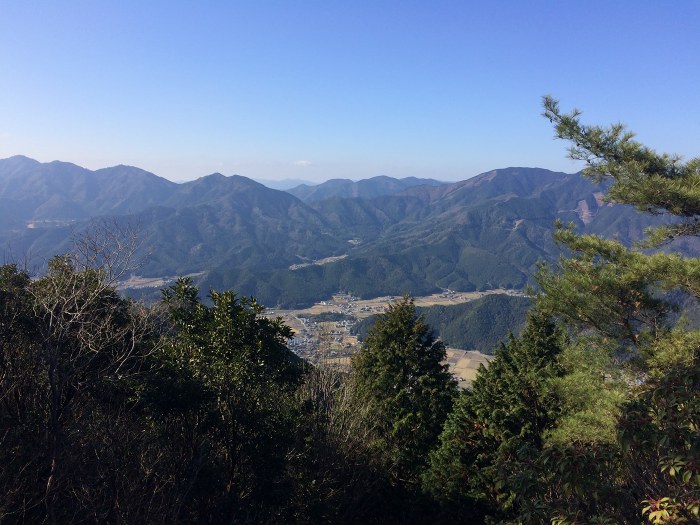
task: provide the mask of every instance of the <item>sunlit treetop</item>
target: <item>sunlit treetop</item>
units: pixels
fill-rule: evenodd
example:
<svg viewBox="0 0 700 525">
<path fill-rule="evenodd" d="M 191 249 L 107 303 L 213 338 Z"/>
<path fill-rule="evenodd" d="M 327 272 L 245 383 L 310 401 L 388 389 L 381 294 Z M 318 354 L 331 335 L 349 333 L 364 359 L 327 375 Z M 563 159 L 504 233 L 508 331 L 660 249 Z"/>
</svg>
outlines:
<svg viewBox="0 0 700 525">
<path fill-rule="evenodd" d="M 653 214 L 677 216 L 680 220 L 649 231 L 648 244 L 655 245 L 685 235 L 696 235 L 700 233 L 700 156 L 684 162 L 680 156 L 664 153 L 660 154 L 634 140 L 634 134 L 618 123 L 607 127 L 591 126 L 580 123 L 581 111 L 575 109 L 568 113 L 562 113 L 558 101 L 550 96 L 544 96 L 544 114 L 555 126 L 556 137 L 571 141 L 569 156 L 575 160 L 583 160 L 587 165 L 583 174 L 598 182 L 612 177 L 613 183 L 608 192 L 608 198 L 616 202 L 634 205 L 639 210 Z"/>
</svg>

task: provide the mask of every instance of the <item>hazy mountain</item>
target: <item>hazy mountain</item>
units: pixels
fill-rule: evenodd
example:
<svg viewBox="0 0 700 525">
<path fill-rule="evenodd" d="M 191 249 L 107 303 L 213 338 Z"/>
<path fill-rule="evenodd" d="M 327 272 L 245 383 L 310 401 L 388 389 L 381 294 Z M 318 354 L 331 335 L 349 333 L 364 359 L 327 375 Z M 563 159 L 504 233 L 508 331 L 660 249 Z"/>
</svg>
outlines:
<svg viewBox="0 0 700 525">
<path fill-rule="evenodd" d="M 5 258 L 35 257 L 42 261 L 69 248 L 71 235 L 85 227 L 85 218 L 104 214 L 140 227 L 145 261 L 141 275 L 157 277 L 197 273 L 202 288 L 230 288 L 259 298 L 264 304 L 300 305 L 323 299 L 342 288 L 363 297 L 409 292 L 418 295 L 446 288 L 463 291 L 496 288 L 521 288 L 528 282 L 539 260 L 554 260 L 561 250 L 552 241 L 551 232 L 556 219 L 575 223 L 580 231 L 613 235 L 627 242 L 638 238 L 649 221 L 627 207 L 609 205 L 602 198 L 604 189 L 577 174 L 558 173 L 536 168 L 511 168 L 495 170 L 462 182 L 425 184 L 417 178 L 399 181 L 384 176 L 359 182 L 331 180 L 324 188 L 332 197 L 305 203 L 290 193 L 271 189 L 246 177 L 215 174 L 178 185 L 137 168 L 122 166 L 92 171 L 62 161 L 44 164 L 22 157 L 0 160 L 0 240 Z M 340 197 L 346 191 L 368 195 L 364 197 Z"/>
<path fill-rule="evenodd" d="M 249 179 L 240 176 L 226 177 L 216 174 L 186 184 L 161 207 L 146 210 L 135 217 L 147 237 L 147 243 L 153 252 L 145 268 L 150 274 L 168 274 L 207 271 L 220 265 L 232 268 L 254 267 L 259 270 L 274 268 L 286 268 L 293 264 L 307 263 L 315 259 L 343 253 L 347 246 L 347 240 L 330 234 L 328 223 L 319 213 L 285 192 L 270 189 Z"/>
<path fill-rule="evenodd" d="M 431 179 L 426 179 L 411 177 L 400 179 L 384 176 L 379 176 L 355 182 L 349 179 L 331 179 L 321 184 L 310 186 L 305 184 L 286 190 L 307 203 L 317 202 L 328 198 L 339 197 L 347 198 L 352 197 L 372 198 L 381 196 L 397 194 L 408 188 L 419 186 L 436 186 L 444 183 Z"/>
<path fill-rule="evenodd" d="M 313 286 L 324 289 L 347 289 L 360 296 L 404 293 L 423 294 L 446 288 L 466 291 L 502 287 L 519 289 L 527 283 L 538 261 L 555 257 L 560 252 L 551 239 L 552 224 L 558 218 L 585 226 L 576 209 L 579 201 L 587 199 L 600 189 L 579 176 L 518 168 L 497 171 L 463 182 L 431 188 L 415 188 L 402 194 L 363 201 L 334 200 L 318 203 L 317 209 L 337 227 L 342 224 L 357 237 L 358 244 L 346 259 L 321 267 L 303 268 L 287 280 L 320 283 Z"/>
<path fill-rule="evenodd" d="M 32 220 L 77 220 L 99 215 L 136 212 L 160 203 L 176 190 L 177 185 L 153 174 L 132 166 L 118 166 L 92 171 L 70 163 L 56 161 L 48 163 L 39 163 L 22 155 L 0 160 L 0 202 L 7 204 L 12 202 L 14 212 L 11 218 L 0 217 L 11 220 L 16 224 Z"/>
<path fill-rule="evenodd" d="M 307 180 L 299 179 L 284 179 L 280 180 L 258 179 L 252 179 L 257 182 L 271 189 L 273 189 L 285 191 L 296 187 L 301 185 L 312 186 L 318 184 Z"/>
<path fill-rule="evenodd" d="M 70 237 L 87 226 L 85 219 L 91 216 L 110 216 L 139 228 L 143 247 L 141 254 L 146 262 L 140 271 L 149 276 L 168 276 L 206 271 L 223 264 L 229 268 L 254 267 L 258 270 L 287 267 L 344 252 L 348 246 L 347 239 L 333 235 L 327 222 L 319 213 L 288 193 L 271 189 L 244 177 L 215 174 L 182 184 L 175 184 L 138 169 L 121 166 L 92 171 L 67 163 L 42 164 L 30 159 L 14 157 L 0 162 L 0 202 L 4 203 L 0 220 L 6 219 L 0 238 L 5 241 L 4 252 L 20 258 L 33 257 L 45 261 L 50 255 L 68 250 Z"/>
<path fill-rule="evenodd" d="M 323 298 L 340 289 L 365 297 L 408 292 L 417 295 L 435 292 L 447 288 L 464 291 L 497 288 L 520 288 L 529 282 L 539 260 L 555 260 L 561 251 L 551 237 L 554 221 L 574 222 L 581 232 L 614 233 L 623 240 L 635 239 L 649 222 L 628 207 L 610 205 L 601 198 L 603 189 L 577 174 L 558 173 L 536 168 L 508 168 L 487 173 L 466 181 L 434 187 L 417 187 L 396 195 L 371 199 L 332 198 L 312 204 L 334 229 L 352 237 L 353 245 L 344 259 L 322 265 L 312 265 L 292 270 L 274 270 L 259 272 L 252 268 L 245 271 L 229 271 L 224 267 L 215 268 L 209 275 L 208 284 L 221 283 L 245 293 L 255 293 L 269 304 L 301 305 Z"/>
</svg>

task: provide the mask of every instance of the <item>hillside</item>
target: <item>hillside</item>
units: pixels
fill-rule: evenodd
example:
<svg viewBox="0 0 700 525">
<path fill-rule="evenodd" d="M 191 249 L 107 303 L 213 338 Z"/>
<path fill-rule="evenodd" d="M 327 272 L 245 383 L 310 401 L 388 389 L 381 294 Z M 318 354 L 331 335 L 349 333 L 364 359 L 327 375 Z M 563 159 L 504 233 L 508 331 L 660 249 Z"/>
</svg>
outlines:
<svg viewBox="0 0 700 525">
<path fill-rule="evenodd" d="M 56 161 L 48 163 L 40 163 L 22 155 L 0 160 L 0 201 L 13 205 L 13 223 L 15 227 L 24 221 L 78 220 L 100 215 L 122 215 L 136 212 L 161 203 L 177 190 L 177 185 L 146 171 L 130 166 L 118 166 L 92 171 L 70 163 Z M 4 231 L 8 223 L 0 223 Z M 0 220 L 9 219 L 4 213 Z"/>
<path fill-rule="evenodd" d="M 295 307 L 308 305 L 343 289 L 363 298 L 407 293 L 422 295 L 445 289 L 467 291 L 506 288 L 520 289 L 528 283 L 539 260 L 555 260 L 560 251 L 550 237 L 555 220 L 574 223 L 580 231 L 606 234 L 628 242 L 638 238 L 649 220 L 622 206 L 612 206 L 602 199 L 603 188 L 575 174 L 558 173 L 536 168 L 510 168 L 491 171 L 458 183 L 442 184 L 424 179 L 391 179 L 383 176 L 350 184 L 346 181 L 329 181 L 324 188 L 331 197 L 320 200 L 307 196 L 309 204 L 287 192 L 270 189 L 245 177 L 214 174 L 178 185 L 137 168 L 122 166 L 92 171 L 64 162 L 39 163 L 23 156 L 0 160 L 0 242 L 7 257 L 30 259 L 38 271 L 50 256 L 69 249 L 71 237 L 88 227 L 87 218 L 101 216 L 140 228 L 142 242 L 140 276 L 170 278 L 177 275 L 197 274 L 197 283 L 204 289 L 230 288 L 268 304 Z M 158 288 L 135 291 L 144 297 L 158 297 Z M 341 197 L 346 190 L 367 196 Z"/>
<path fill-rule="evenodd" d="M 448 347 L 473 350 L 477 350 L 485 354 L 492 354 L 499 343 L 505 342 L 511 332 L 517 336 L 525 323 L 527 312 L 533 303 L 527 297 L 512 296 L 501 294 L 490 294 L 476 300 L 456 305 L 442 305 L 418 308 L 419 314 L 423 316 L 426 322 Z M 372 316 L 362 320 L 353 326 L 353 331 L 360 339 L 364 339 L 377 316 Z"/>
<path fill-rule="evenodd" d="M 521 288 L 529 282 L 538 261 L 556 259 L 561 251 L 552 240 L 551 234 L 555 221 L 572 222 L 582 231 L 616 235 L 620 239 L 629 241 L 640 238 L 641 230 L 651 222 L 642 218 L 630 208 L 610 205 L 601 199 L 602 189 L 576 174 L 555 173 L 540 169 L 511 168 L 490 172 L 462 182 L 430 188 L 413 188 L 397 195 L 373 199 L 329 199 L 312 205 L 335 228 L 355 240 L 356 244 L 345 259 L 327 265 L 306 267 L 294 271 L 278 270 L 256 275 L 252 272 L 226 275 L 226 285 L 234 288 L 261 293 L 269 305 L 278 297 L 281 304 L 298 306 L 326 297 L 338 290 L 346 290 L 364 298 L 381 295 L 399 295 L 406 292 L 416 295 L 430 294 L 445 288 L 464 291 L 498 288 Z M 246 287 L 249 282 L 265 283 L 254 290 Z M 227 272 L 222 268 L 216 270 L 216 278 L 222 278 Z"/>
<path fill-rule="evenodd" d="M 385 176 L 379 176 L 355 182 L 349 179 L 332 179 L 317 185 L 301 184 L 286 191 L 307 203 L 317 202 L 335 197 L 342 198 L 358 197 L 363 198 L 372 198 L 400 193 L 409 188 L 419 186 L 438 186 L 445 183 L 432 179 L 410 177 L 401 179 Z"/>
</svg>

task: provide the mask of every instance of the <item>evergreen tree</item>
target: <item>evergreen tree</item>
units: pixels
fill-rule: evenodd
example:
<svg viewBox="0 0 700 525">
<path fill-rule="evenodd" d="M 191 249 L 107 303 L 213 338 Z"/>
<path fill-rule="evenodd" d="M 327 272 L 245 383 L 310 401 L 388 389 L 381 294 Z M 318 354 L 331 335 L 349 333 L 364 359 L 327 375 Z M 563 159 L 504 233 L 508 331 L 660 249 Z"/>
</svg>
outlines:
<svg viewBox="0 0 700 525">
<path fill-rule="evenodd" d="M 455 404 L 455 410 L 450 414 L 440 438 L 440 446 L 430 455 L 430 467 L 423 477 L 423 487 L 456 515 L 486 514 L 493 517 L 514 518 L 528 506 L 536 481 L 536 473 L 530 464 L 542 450 L 544 432 L 552 428 L 558 414 L 559 399 L 550 389 L 551 380 L 563 373 L 557 360 L 564 344 L 563 334 L 544 315 L 532 313 L 521 338 L 512 337 L 495 351 L 495 357 L 487 368 L 481 368 L 470 390 L 464 391 Z"/>
<path fill-rule="evenodd" d="M 611 179 L 613 183 L 608 192 L 608 198 L 615 202 L 629 204 L 644 212 L 675 217 L 676 221 L 651 232 L 650 243 L 659 243 L 679 236 L 700 234 L 700 157 L 683 162 L 678 155 L 661 154 L 634 140 L 634 135 L 621 124 L 615 124 L 607 128 L 582 124 L 580 120 L 581 111 L 575 109 L 569 114 L 561 113 L 558 101 L 547 95 L 544 99 L 544 116 L 554 124 L 556 137 L 572 142 L 568 155 L 573 159 L 586 161 L 584 175 L 596 181 Z"/>
<path fill-rule="evenodd" d="M 698 355 L 700 332 L 674 325 L 677 305 L 696 303 L 700 295 L 700 259 L 682 257 L 671 250 L 652 254 L 592 235 L 577 235 L 571 227 L 559 225 L 555 237 L 569 253 L 557 265 L 541 267 L 536 308 L 543 319 L 555 317 L 566 326 L 569 342 L 558 341 L 559 350 L 551 368 L 536 374 L 541 388 L 533 390 L 523 351 L 543 352 L 548 345 L 530 332 L 502 347 L 487 371 L 482 371 L 472 389 L 460 398 L 444 429 L 440 448 L 431 455 L 431 467 L 423 478 L 425 488 L 450 508 L 484 513 L 492 519 L 528 523 L 638 523 L 641 515 L 653 523 L 697 521 L 700 510 L 700 478 L 698 466 Z M 634 205 L 640 210 L 677 219 L 650 232 L 643 246 L 648 247 L 700 232 L 700 159 L 683 162 L 678 157 L 656 153 L 639 143 L 620 124 L 605 128 L 582 125 L 577 111 L 562 115 L 555 100 L 545 97 L 545 116 L 555 124 L 557 136 L 572 141 L 571 156 L 589 163 L 584 174 L 598 181 L 609 177 L 613 181 L 608 197 L 616 202 Z M 534 392 L 547 393 L 540 401 L 528 394 Z"/>
<path fill-rule="evenodd" d="M 562 392 L 564 416 L 551 436 L 552 443 L 561 449 L 568 440 L 570 450 L 579 449 L 581 458 L 599 458 L 585 467 L 580 459 L 549 456 L 550 462 L 561 473 L 580 471 L 583 476 L 565 488 L 562 475 L 550 477 L 552 492 L 563 489 L 585 492 L 588 485 L 610 483 L 609 488 L 624 496 L 615 503 L 601 499 L 577 513 L 560 507 L 559 523 L 594 521 L 593 512 L 624 522 L 636 522 L 641 514 L 654 523 L 696 520 L 700 510 L 700 478 L 697 474 L 698 450 L 698 355 L 700 332 L 676 326 L 670 313 L 680 304 L 696 304 L 700 296 L 700 259 L 680 256 L 671 249 L 651 254 L 591 235 L 577 235 L 569 228 L 560 227 L 556 237 L 572 254 L 553 268 L 543 267 L 538 279 L 542 289 L 537 301 L 540 308 L 565 320 L 575 335 L 582 359 L 577 368 L 588 367 L 591 380 L 583 397 L 581 388 L 571 388 L 576 382 L 564 379 Z M 641 144 L 620 123 L 607 128 L 581 124 L 579 111 L 563 114 L 554 98 L 544 97 L 545 116 L 554 123 L 557 136 L 571 141 L 570 157 L 586 161 L 585 175 L 597 180 L 612 179 L 608 197 L 614 202 L 633 205 L 642 211 L 667 217 L 667 224 L 650 231 L 643 248 L 670 242 L 680 236 L 700 234 L 700 158 L 684 162 L 678 156 L 659 154 Z M 586 358 L 605 350 L 610 358 L 590 367 L 591 360 Z M 617 390 L 617 401 L 602 404 L 600 399 Z M 571 376 L 575 378 L 575 367 L 570 367 Z"/>
<path fill-rule="evenodd" d="M 202 450 L 207 462 L 208 480 L 198 480 L 199 519 L 206 515 L 215 522 L 266 521 L 286 506 L 285 461 L 293 442 L 294 409 L 293 394 L 301 379 L 302 363 L 285 345 L 293 331 L 279 320 L 263 317 L 264 308 L 252 298 L 238 298 L 234 292 L 211 292 L 212 307 L 200 303 L 197 289 L 188 278 L 180 278 L 175 285 L 164 291 L 164 301 L 174 328 L 173 334 L 165 342 L 169 358 L 179 368 L 184 369 L 210 393 L 210 397 L 202 396 L 201 414 L 211 423 L 201 428 Z"/>
<path fill-rule="evenodd" d="M 400 302 L 390 305 L 387 311 L 378 317 L 361 350 L 353 358 L 353 377 L 358 403 L 368 403 L 371 407 L 371 415 L 377 422 L 376 449 L 397 481 L 414 483 L 419 473 L 426 463 L 428 454 L 435 444 L 445 419 L 450 411 L 457 389 L 456 382 L 442 362 L 446 356 L 445 348 L 442 342 L 435 339 L 431 330 L 417 314 L 413 300 L 405 296 Z"/>
</svg>

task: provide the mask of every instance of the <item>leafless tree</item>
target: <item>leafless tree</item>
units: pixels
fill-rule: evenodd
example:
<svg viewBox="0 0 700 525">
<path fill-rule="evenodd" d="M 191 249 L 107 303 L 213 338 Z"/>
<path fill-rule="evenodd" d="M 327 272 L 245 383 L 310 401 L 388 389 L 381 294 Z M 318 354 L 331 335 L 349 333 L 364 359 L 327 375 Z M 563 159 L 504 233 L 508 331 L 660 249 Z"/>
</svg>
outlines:
<svg viewBox="0 0 700 525">
<path fill-rule="evenodd" d="M 330 505 L 337 514 L 338 522 L 356 522 L 376 504 L 377 486 L 382 483 L 377 464 L 373 464 L 371 445 L 377 435 L 377 422 L 373 417 L 368 405 L 362 403 L 355 393 L 352 376 L 335 366 L 321 364 L 310 371 L 298 392 L 300 404 L 310 406 L 307 439 L 311 439 L 312 450 L 306 452 L 312 457 L 304 456 L 302 461 L 311 462 L 315 493 L 304 496 L 323 505 Z"/>
<path fill-rule="evenodd" d="M 140 361 L 137 349 L 151 328 L 148 310 L 119 297 L 115 289 L 117 281 L 135 268 L 134 256 L 138 248 L 138 231 L 129 227 L 123 227 L 117 223 L 100 221 L 74 240 L 74 252 L 51 259 L 47 274 L 33 282 L 30 288 L 38 330 L 40 360 L 44 368 L 48 392 L 47 428 L 50 469 L 46 484 L 44 501 L 49 522 L 58 523 L 61 519 L 56 510 L 70 489 L 70 460 L 65 453 L 68 430 L 89 413 L 91 396 L 86 394 L 105 381 L 119 380 L 138 371 Z"/>
</svg>

